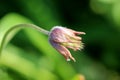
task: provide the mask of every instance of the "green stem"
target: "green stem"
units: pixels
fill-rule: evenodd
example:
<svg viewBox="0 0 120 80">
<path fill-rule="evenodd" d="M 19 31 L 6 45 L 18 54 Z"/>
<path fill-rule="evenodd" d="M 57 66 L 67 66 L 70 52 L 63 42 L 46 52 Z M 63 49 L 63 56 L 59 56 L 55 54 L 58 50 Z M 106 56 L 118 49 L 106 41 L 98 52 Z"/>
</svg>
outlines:
<svg viewBox="0 0 120 80">
<path fill-rule="evenodd" d="M 26 28 L 27 27 L 32 28 L 38 30 L 38 31 L 43 33 L 47 35 L 49 34 L 49 31 L 46 30 L 37 26 L 33 24 L 19 24 L 17 25 L 16 25 L 11 28 L 7 31 L 3 37 L 2 42 L 1 40 L 0 52 L 0 56 L 1 56 L 3 48 L 5 44 L 5 42 L 10 32 L 14 30 L 14 29 L 21 28 Z"/>
</svg>

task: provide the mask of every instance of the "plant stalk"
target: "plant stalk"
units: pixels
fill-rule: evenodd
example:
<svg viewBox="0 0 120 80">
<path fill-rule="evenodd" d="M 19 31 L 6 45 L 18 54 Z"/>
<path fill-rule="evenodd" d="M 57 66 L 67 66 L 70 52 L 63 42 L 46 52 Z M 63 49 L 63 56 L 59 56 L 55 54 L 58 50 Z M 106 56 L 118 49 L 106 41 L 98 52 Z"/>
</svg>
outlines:
<svg viewBox="0 0 120 80">
<path fill-rule="evenodd" d="M 16 25 L 11 28 L 7 31 L 3 37 L 2 42 L 1 40 L 0 52 L 0 56 L 1 56 L 3 48 L 5 44 L 5 42 L 7 38 L 11 31 L 13 31 L 15 29 L 20 28 L 24 28 L 29 27 L 27 28 L 32 28 L 46 35 L 50 34 L 48 33 L 50 32 L 46 30 L 33 24 L 20 24 Z"/>
</svg>

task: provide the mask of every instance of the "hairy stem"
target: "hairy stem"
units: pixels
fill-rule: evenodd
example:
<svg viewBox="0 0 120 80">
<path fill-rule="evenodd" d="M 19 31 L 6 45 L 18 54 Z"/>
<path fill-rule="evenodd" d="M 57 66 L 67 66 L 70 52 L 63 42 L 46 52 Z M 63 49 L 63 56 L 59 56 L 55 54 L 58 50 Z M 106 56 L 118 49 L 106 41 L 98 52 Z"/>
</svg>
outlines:
<svg viewBox="0 0 120 80">
<path fill-rule="evenodd" d="M 10 32 L 14 30 L 14 29 L 21 28 L 26 28 L 26 27 L 35 29 L 40 32 L 47 35 L 49 34 L 49 31 L 46 30 L 37 26 L 33 24 L 19 24 L 17 25 L 16 25 L 11 28 L 7 31 L 3 37 L 2 42 L 1 40 L 0 53 L 0 57 L 2 52 L 2 51 L 5 44 L 5 42 Z"/>
</svg>

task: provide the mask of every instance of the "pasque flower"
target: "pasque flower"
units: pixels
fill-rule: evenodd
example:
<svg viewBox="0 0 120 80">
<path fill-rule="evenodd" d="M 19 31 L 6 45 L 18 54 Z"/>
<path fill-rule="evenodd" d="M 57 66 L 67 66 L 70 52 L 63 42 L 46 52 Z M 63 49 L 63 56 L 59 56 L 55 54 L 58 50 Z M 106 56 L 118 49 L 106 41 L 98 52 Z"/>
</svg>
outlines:
<svg viewBox="0 0 120 80">
<path fill-rule="evenodd" d="M 74 30 L 59 26 L 56 26 L 52 28 L 49 34 L 49 40 L 51 44 L 58 52 L 64 56 L 67 61 L 70 61 L 70 59 L 74 61 L 76 61 L 74 57 L 73 57 L 68 49 L 69 48 L 74 50 L 75 51 L 83 49 L 83 47 L 82 38 L 79 36 L 77 35 L 86 34 L 83 32 L 74 31 Z"/>
<path fill-rule="evenodd" d="M 86 34 L 83 32 L 74 31 L 74 30 L 59 26 L 56 26 L 51 29 L 51 31 L 48 31 L 40 27 L 33 24 L 19 24 L 17 25 L 16 25 L 7 30 L 5 34 L 3 37 L 2 42 L 1 40 L 0 51 L 0 57 L 2 52 L 2 51 L 6 43 L 7 42 L 5 42 L 8 37 L 9 37 L 9 33 L 13 30 L 17 28 L 24 28 L 26 27 L 35 29 L 44 34 L 48 35 L 49 37 L 49 41 L 54 48 L 65 57 L 66 60 L 69 61 L 71 60 L 76 61 L 72 55 L 71 54 L 69 50 L 67 49 L 69 48 L 74 50 L 74 51 L 83 49 L 83 47 L 82 38 L 79 36 L 77 35 Z"/>
</svg>

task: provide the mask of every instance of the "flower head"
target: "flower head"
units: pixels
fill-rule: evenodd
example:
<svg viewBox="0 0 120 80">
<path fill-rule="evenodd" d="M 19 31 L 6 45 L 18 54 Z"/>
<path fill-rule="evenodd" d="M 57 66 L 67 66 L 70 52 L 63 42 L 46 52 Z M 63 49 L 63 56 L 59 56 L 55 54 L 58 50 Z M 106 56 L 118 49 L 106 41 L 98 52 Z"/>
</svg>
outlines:
<svg viewBox="0 0 120 80">
<path fill-rule="evenodd" d="M 82 32 L 74 31 L 74 30 L 59 26 L 55 26 L 55 28 L 54 26 L 49 34 L 49 40 L 52 46 L 60 53 L 64 56 L 67 61 L 70 61 L 71 58 L 73 61 L 76 61 L 74 57 L 72 56 L 70 52 L 67 48 L 73 49 L 74 51 L 83 49 L 83 44 L 81 40 L 83 39 L 79 36 L 77 35 L 84 34 L 86 33 Z"/>
</svg>

